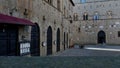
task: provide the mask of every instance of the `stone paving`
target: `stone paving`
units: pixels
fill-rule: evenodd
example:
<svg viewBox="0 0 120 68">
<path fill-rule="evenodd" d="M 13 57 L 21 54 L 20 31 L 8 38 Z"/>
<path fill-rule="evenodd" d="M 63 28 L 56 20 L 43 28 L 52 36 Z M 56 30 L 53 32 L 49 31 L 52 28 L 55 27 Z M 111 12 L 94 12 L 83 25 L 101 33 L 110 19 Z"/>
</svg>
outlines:
<svg viewBox="0 0 120 68">
<path fill-rule="evenodd" d="M 85 49 L 87 47 L 101 48 L 107 48 L 114 49 L 118 49 L 119 50 L 120 48 L 120 46 L 117 46 L 113 45 L 115 46 L 103 45 L 88 45 L 90 46 L 86 46 L 85 45 L 84 49 L 81 49 L 77 46 L 73 47 L 75 48 L 68 49 L 62 52 L 60 52 L 52 56 L 120 56 L 120 51 L 105 51 L 103 50 L 104 51 L 98 50 L 91 50 Z"/>
<path fill-rule="evenodd" d="M 80 49 L 78 46 L 73 47 L 75 48 L 68 49 L 62 52 L 60 52 L 55 55 L 51 57 L 52 56 L 48 57 L 50 56 L 42 57 L 16 57 L 17 56 L 0 57 L 0 68 L 120 68 L 120 56 L 119 58 L 120 52 L 105 51 L 101 51 L 89 50 L 85 49 L 87 47 L 95 47 L 99 48 L 97 47 L 106 48 L 114 48 L 119 49 L 120 47 L 120 46 L 86 46 L 84 49 Z M 113 57 L 108 57 L 111 56 Z"/>
</svg>

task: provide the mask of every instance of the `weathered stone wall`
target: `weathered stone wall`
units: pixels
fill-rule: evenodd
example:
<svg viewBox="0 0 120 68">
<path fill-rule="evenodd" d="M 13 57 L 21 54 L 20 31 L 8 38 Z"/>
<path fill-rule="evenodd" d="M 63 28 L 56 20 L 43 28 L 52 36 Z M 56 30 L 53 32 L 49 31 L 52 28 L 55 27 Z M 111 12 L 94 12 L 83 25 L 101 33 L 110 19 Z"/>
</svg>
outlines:
<svg viewBox="0 0 120 68">
<path fill-rule="evenodd" d="M 88 3 L 80 4 L 76 4 L 76 6 L 74 8 L 74 13 L 78 13 L 79 19 L 80 20 L 84 19 L 83 18 L 82 15 L 83 17 L 84 12 L 87 12 L 89 16 L 89 19 L 93 19 L 93 15 L 94 17 L 96 10 L 98 12 L 100 16 L 99 17 L 100 19 L 104 19 L 108 18 L 107 12 L 110 11 L 112 11 L 112 18 L 120 18 L 119 12 L 120 14 L 119 8 L 120 10 L 119 5 L 120 7 L 120 1 L 106 1 L 104 2 L 96 2 Z"/>
<path fill-rule="evenodd" d="M 56 52 L 56 44 L 54 44 L 54 41 L 56 41 L 57 30 L 59 27 L 60 31 L 60 50 L 62 51 L 64 50 L 64 45 L 63 47 L 64 41 L 64 33 L 65 31 L 66 35 L 68 34 L 68 45 L 67 45 L 67 40 L 67 38 L 65 43 L 66 45 L 65 47 L 67 48 L 67 46 L 69 45 L 69 38 L 70 40 L 69 33 L 69 27 L 70 23 L 68 17 L 69 15 L 73 16 L 73 12 L 72 11 L 73 7 L 69 0 L 59 0 L 61 1 L 60 4 L 61 4 L 60 11 L 57 9 L 57 1 L 55 0 L 53 0 L 53 5 L 51 5 L 45 1 L 38 0 L 34 0 L 33 3 L 33 15 L 32 15 L 33 17 L 31 18 L 33 22 L 39 23 L 38 24 L 40 27 L 41 41 L 40 39 L 41 44 L 42 42 L 47 40 L 47 30 L 50 25 L 52 28 L 53 36 L 52 34 L 53 38 L 53 41 L 52 39 L 53 43 L 53 54 L 57 53 Z M 41 55 L 45 56 L 46 54 L 47 47 L 45 47 L 41 46 Z M 69 5 L 72 6 L 71 9 L 69 9 Z M 64 7 L 65 5 L 66 9 L 64 9 Z M 64 12 L 65 10 L 66 14 L 64 14 Z M 45 20 L 42 19 L 45 18 Z M 38 10 L 39 9 L 41 10 Z"/>
<path fill-rule="evenodd" d="M 75 33 L 74 38 L 76 38 L 74 42 L 74 43 L 85 44 L 98 44 L 98 40 L 97 42 L 98 38 L 98 32 L 102 30 L 103 31 L 105 32 L 106 36 L 106 44 L 116 44 L 116 45 L 120 44 L 119 40 L 120 42 L 120 37 L 118 37 L 118 32 L 120 28 L 119 29 L 120 24 L 117 23 L 120 21 L 119 19 L 115 20 L 117 19 L 113 20 L 100 20 L 96 21 L 90 20 L 92 21 L 88 20 L 90 21 L 84 21 L 78 22 L 80 21 L 74 22 L 80 26 L 75 26 L 77 27 L 74 29 L 78 29 L 80 27 L 81 31 L 79 32 L 77 31 L 73 33 Z M 78 40 L 79 38 L 79 42 Z"/>
<path fill-rule="evenodd" d="M 33 23 L 37 23 L 40 29 L 40 52 L 41 56 L 46 56 L 47 46 L 43 47 L 42 44 L 42 42 L 46 42 L 47 40 L 47 30 L 50 25 L 52 29 L 53 38 L 52 43 L 53 54 L 57 53 L 56 52 L 56 44 L 54 44 L 54 41 L 56 41 L 57 30 L 59 27 L 60 31 L 60 50 L 63 51 L 64 49 L 64 45 L 63 47 L 64 41 L 64 32 L 65 32 L 67 36 L 68 33 L 68 43 L 70 43 L 70 41 L 69 41 L 71 37 L 69 37 L 70 35 L 69 36 L 70 29 L 68 28 L 72 28 L 69 26 L 71 25 L 68 17 L 71 16 L 73 16 L 73 6 L 70 2 L 69 0 L 60 0 L 60 10 L 57 9 L 57 0 L 53 0 L 53 4 L 51 5 L 47 2 L 43 0 L 0 0 L 0 13 L 16 17 L 21 18 L 27 19 L 33 22 Z M 24 35 L 26 40 L 31 40 L 31 26 L 27 27 L 29 26 L 19 26 L 19 41 L 23 40 L 22 39 L 22 35 L 23 37 Z M 66 49 L 67 47 L 67 39 L 65 43 L 66 45 Z M 64 10 L 64 5 L 67 8 L 65 9 Z M 65 10 L 65 14 L 64 12 Z"/>
<path fill-rule="evenodd" d="M 74 13 L 77 13 L 78 15 L 78 19 L 80 20 L 74 22 L 80 26 L 75 27 L 77 28 L 76 29 L 80 28 L 81 29 L 79 34 L 77 31 L 76 31 L 74 35 L 75 38 L 78 38 L 78 36 L 76 36 L 77 33 L 79 36 L 79 42 L 75 42 L 75 43 L 84 44 L 98 44 L 97 39 L 98 41 L 98 32 L 102 30 L 106 33 L 106 43 L 109 44 L 120 44 L 120 38 L 118 36 L 118 32 L 120 28 L 119 29 L 120 19 L 119 21 L 120 16 L 119 12 L 120 8 L 119 7 L 120 3 L 119 3 L 120 1 L 105 1 L 101 2 L 93 2 L 89 3 L 77 4 L 76 5 L 74 8 Z M 99 20 L 93 20 L 93 15 L 94 17 L 96 10 L 99 14 Z M 87 12 L 88 14 L 88 19 L 87 21 L 83 21 L 83 16 L 84 12 Z M 107 13 L 108 11 L 112 11 L 112 16 L 110 19 Z"/>
<path fill-rule="evenodd" d="M 15 17 L 28 19 L 31 17 L 27 17 L 23 14 L 24 12 L 25 7 L 26 8 L 28 4 L 24 5 L 26 4 L 23 4 L 23 2 L 19 2 L 19 0 L 0 0 L 0 13 L 7 15 L 14 16 Z M 31 28 L 30 26 L 19 26 L 19 31 L 18 29 L 19 33 L 18 32 L 19 36 L 19 41 L 22 41 L 22 36 L 25 36 L 25 39 L 28 41 L 30 41 L 31 31 L 30 27 Z M 27 9 L 28 9 L 28 8 L 27 7 Z"/>
</svg>

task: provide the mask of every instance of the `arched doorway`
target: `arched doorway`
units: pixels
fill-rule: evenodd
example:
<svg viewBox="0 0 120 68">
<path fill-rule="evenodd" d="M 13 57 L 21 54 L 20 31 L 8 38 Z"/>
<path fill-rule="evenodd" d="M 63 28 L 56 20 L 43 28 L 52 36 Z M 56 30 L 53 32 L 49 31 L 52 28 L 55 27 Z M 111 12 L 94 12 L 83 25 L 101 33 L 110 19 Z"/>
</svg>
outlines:
<svg viewBox="0 0 120 68">
<path fill-rule="evenodd" d="M 65 40 L 66 39 L 65 32 L 64 33 L 64 51 L 66 49 L 65 44 L 66 43 Z"/>
<path fill-rule="evenodd" d="M 60 51 L 60 29 L 58 27 L 57 34 L 57 52 Z"/>
<path fill-rule="evenodd" d="M 47 55 L 53 54 L 52 53 L 52 29 L 49 25 L 47 32 Z"/>
<path fill-rule="evenodd" d="M 67 41 L 66 39 L 67 42 L 66 46 L 67 44 L 67 48 L 69 48 L 68 42 L 69 44 L 68 39 L 68 32 L 67 34 L 67 39 L 66 37 Z"/>
<path fill-rule="evenodd" d="M 98 44 L 101 44 L 106 43 L 106 35 L 104 31 L 99 31 L 98 34 Z"/>
<path fill-rule="evenodd" d="M 40 29 L 38 24 L 36 22 L 34 26 L 32 26 L 31 35 L 31 43 L 30 50 L 31 56 L 40 56 Z"/>
</svg>

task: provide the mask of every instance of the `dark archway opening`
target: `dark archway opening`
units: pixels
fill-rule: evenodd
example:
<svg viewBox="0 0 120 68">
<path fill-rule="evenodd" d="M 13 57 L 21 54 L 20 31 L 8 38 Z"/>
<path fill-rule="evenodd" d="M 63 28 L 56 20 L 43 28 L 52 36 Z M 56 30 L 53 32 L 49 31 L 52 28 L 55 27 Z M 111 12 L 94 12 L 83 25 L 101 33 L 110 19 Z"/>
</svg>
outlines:
<svg viewBox="0 0 120 68">
<path fill-rule="evenodd" d="M 47 55 L 51 55 L 52 53 L 52 29 L 49 25 L 47 32 Z"/>
<path fill-rule="evenodd" d="M 104 31 L 99 31 L 98 34 L 98 44 L 101 44 L 106 43 L 106 35 Z"/>
<path fill-rule="evenodd" d="M 65 32 L 64 33 L 64 50 L 66 49 L 65 42 L 66 44 L 65 39 L 66 39 Z"/>
<path fill-rule="evenodd" d="M 30 50 L 31 56 L 40 56 L 40 29 L 38 24 L 36 22 L 34 26 L 32 26 L 31 35 L 31 43 Z"/>
<path fill-rule="evenodd" d="M 57 34 L 57 52 L 60 51 L 60 29 L 58 27 Z"/>
<path fill-rule="evenodd" d="M 67 47 L 68 49 L 69 47 L 68 42 L 69 44 L 68 37 L 68 32 L 67 34 L 67 39 L 66 37 L 67 45 L 66 43 Z"/>
</svg>

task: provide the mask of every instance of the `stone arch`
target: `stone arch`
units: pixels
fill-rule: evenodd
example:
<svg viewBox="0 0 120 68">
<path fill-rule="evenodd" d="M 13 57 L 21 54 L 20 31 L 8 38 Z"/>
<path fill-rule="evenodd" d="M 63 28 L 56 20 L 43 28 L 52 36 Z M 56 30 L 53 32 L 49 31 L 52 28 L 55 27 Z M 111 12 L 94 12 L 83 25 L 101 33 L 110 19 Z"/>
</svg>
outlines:
<svg viewBox="0 0 120 68">
<path fill-rule="evenodd" d="M 52 53 L 52 29 L 50 25 L 47 30 L 47 55 L 53 54 Z"/>
<path fill-rule="evenodd" d="M 31 43 L 30 50 L 31 56 L 40 56 L 40 28 L 38 24 L 36 22 L 35 25 L 32 26 L 31 33 Z"/>
<path fill-rule="evenodd" d="M 57 37 L 56 42 L 57 48 L 56 46 L 57 50 L 56 48 L 57 52 L 60 51 L 60 29 L 58 27 L 57 32 L 56 39 Z"/>
<path fill-rule="evenodd" d="M 106 33 L 105 32 L 101 30 L 101 31 L 98 32 L 98 44 L 101 44 L 106 43 Z"/>
<path fill-rule="evenodd" d="M 66 43 L 68 49 L 69 47 L 69 43 L 68 32 L 66 35 Z"/>
<path fill-rule="evenodd" d="M 66 33 L 64 31 L 64 51 L 66 48 L 66 34 L 65 36 Z"/>
</svg>

